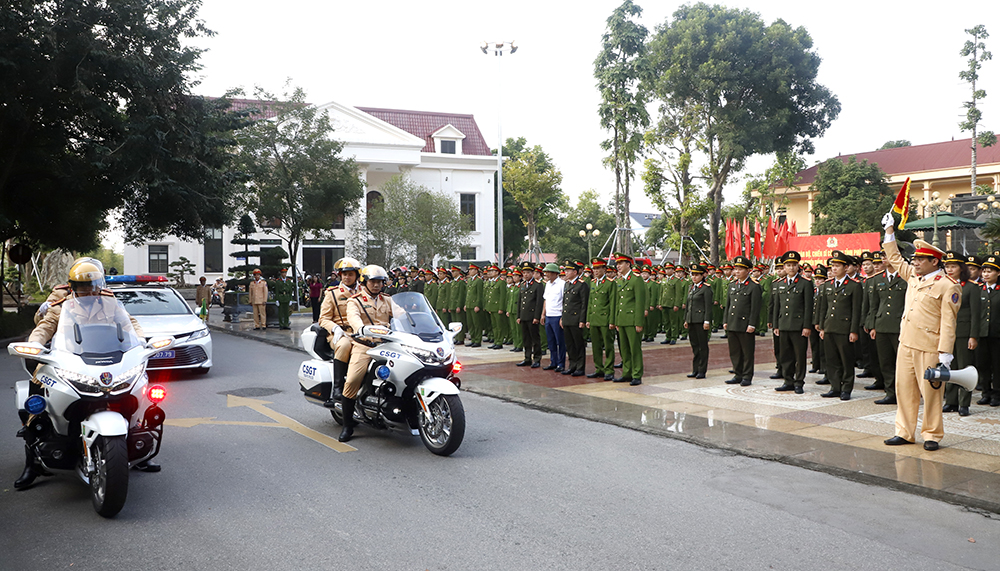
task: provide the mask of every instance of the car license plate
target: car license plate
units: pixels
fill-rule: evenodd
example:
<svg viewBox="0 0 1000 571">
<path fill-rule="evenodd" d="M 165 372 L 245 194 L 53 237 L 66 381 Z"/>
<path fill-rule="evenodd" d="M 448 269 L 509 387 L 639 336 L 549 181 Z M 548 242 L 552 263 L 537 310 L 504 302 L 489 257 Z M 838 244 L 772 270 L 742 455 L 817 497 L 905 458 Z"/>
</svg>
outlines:
<svg viewBox="0 0 1000 571">
<path fill-rule="evenodd" d="M 165 351 L 159 351 L 151 357 L 154 359 L 170 359 L 175 358 L 175 350 L 167 350 Z"/>
</svg>

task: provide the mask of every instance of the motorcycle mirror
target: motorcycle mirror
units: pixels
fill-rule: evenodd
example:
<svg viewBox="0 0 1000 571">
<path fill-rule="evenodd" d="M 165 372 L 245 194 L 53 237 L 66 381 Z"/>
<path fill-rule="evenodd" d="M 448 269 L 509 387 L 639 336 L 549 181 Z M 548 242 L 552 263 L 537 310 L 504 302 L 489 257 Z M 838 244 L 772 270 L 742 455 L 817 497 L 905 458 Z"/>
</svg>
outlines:
<svg viewBox="0 0 1000 571">
<path fill-rule="evenodd" d="M 12 355 L 27 356 L 35 356 L 49 353 L 51 351 L 38 342 L 27 342 L 23 343 L 11 343 L 8 347 L 8 353 Z"/>
</svg>

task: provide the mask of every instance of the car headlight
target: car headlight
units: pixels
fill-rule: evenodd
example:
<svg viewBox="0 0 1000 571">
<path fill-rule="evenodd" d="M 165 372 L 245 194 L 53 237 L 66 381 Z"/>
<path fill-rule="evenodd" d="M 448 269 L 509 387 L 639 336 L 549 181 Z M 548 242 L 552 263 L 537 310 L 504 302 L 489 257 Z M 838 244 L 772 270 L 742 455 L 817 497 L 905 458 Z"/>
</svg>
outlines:
<svg viewBox="0 0 1000 571">
<path fill-rule="evenodd" d="M 434 352 L 411 346 L 405 346 L 406 349 L 419 360 L 423 363 L 429 365 L 438 365 L 445 364 L 451 355 L 440 356 Z"/>
<path fill-rule="evenodd" d="M 194 332 L 188 337 L 188 340 L 194 340 L 209 336 L 209 330 L 206 326 L 206 328 L 201 329 Z"/>
</svg>

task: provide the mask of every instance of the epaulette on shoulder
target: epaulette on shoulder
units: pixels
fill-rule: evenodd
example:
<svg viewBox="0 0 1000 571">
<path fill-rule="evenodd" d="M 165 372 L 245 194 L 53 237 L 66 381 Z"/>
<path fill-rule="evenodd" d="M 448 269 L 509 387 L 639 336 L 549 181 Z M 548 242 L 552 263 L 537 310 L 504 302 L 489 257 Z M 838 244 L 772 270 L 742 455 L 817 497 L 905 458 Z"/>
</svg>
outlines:
<svg viewBox="0 0 1000 571">
<path fill-rule="evenodd" d="M 102 289 L 101 291 L 101 295 L 103 296 L 114 297 L 114 292 L 109 289 Z"/>
<path fill-rule="evenodd" d="M 958 284 L 959 282 L 955 280 L 955 279 L 948 275 L 944 275 L 954 284 Z"/>
<path fill-rule="evenodd" d="M 49 304 L 49 308 L 57 306 L 65 302 L 65 301 L 70 298 L 68 296 L 55 301 Z"/>
</svg>

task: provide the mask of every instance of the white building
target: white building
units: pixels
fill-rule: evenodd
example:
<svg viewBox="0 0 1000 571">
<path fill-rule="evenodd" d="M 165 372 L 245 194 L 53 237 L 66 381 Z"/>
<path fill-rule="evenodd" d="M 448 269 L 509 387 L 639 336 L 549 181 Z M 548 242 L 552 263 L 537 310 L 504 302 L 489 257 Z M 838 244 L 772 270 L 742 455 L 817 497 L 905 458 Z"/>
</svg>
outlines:
<svg viewBox="0 0 1000 571">
<path fill-rule="evenodd" d="M 460 254 L 461 259 L 474 260 L 495 259 L 494 185 L 493 180 L 497 164 L 472 115 L 353 107 L 332 102 L 318 107 L 329 112 L 335 136 L 345 143 L 343 156 L 354 158 L 366 187 L 366 199 L 359 214 L 363 216 L 369 204 L 380 196 L 382 185 L 395 175 L 401 174 L 430 189 L 454 195 L 462 213 L 471 217 L 471 245 Z M 242 248 L 229 243 L 235 236 L 235 227 L 209 230 L 209 237 L 202 243 L 192 242 L 169 236 L 137 246 L 125 245 L 124 274 L 166 274 L 170 263 L 184 256 L 194 264 L 196 276 L 206 275 L 211 283 L 216 277 L 228 278 L 227 268 L 239 264 L 229 254 Z M 300 270 L 306 274 L 330 275 L 335 260 L 345 255 L 345 222 L 342 218 L 334 227 L 333 239 L 305 240 L 296 258 Z M 274 234 L 259 232 L 253 237 L 260 240 L 262 248 L 283 244 Z M 240 101 L 244 108 L 253 102 Z"/>
</svg>

